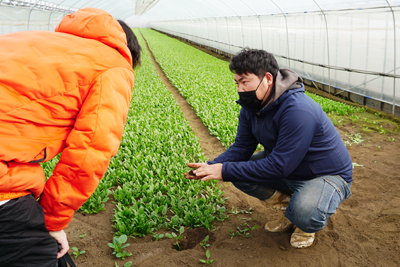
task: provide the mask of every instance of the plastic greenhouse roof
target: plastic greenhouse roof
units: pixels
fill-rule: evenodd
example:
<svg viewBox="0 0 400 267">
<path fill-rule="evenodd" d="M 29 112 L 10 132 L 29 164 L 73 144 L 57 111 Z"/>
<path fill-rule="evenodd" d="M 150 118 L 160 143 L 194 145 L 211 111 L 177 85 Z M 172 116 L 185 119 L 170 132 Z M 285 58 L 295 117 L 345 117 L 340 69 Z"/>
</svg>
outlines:
<svg viewBox="0 0 400 267">
<path fill-rule="evenodd" d="M 25 0 L 25 2 L 30 2 L 36 5 L 44 3 L 53 7 L 63 8 L 72 11 L 86 7 L 93 7 L 100 8 L 105 10 L 118 19 L 126 19 L 132 16 L 140 16 L 148 21 L 176 20 L 215 17 L 229 17 L 244 16 L 286 14 L 295 13 L 321 12 L 322 11 L 327 12 L 347 9 L 352 10 L 385 7 L 391 6 L 396 7 L 400 7 L 400 0 L 314 0 L 266 0 L 262 1 L 256 0 L 120 0 L 116 1 L 108 0 L 50 0 L 46 1 L 32 0 Z M 2 2 L 21 2 L 16 0 L 3 0 Z"/>
</svg>

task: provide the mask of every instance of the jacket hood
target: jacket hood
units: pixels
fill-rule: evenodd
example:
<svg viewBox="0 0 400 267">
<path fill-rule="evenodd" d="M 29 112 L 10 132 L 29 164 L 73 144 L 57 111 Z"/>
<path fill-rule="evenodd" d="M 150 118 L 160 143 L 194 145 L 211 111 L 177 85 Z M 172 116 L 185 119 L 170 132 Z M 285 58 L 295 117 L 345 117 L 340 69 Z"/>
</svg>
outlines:
<svg viewBox="0 0 400 267">
<path fill-rule="evenodd" d="M 108 13 L 106 11 L 94 8 L 85 8 L 79 10 L 72 14 L 66 15 L 54 31 L 59 32 L 66 33 L 85 38 L 97 40 L 113 48 L 117 49 L 124 58 L 132 65 L 132 57 L 127 45 L 126 34 L 116 19 L 114 18 Z"/>
<path fill-rule="evenodd" d="M 272 109 L 275 105 L 279 104 L 280 100 L 282 100 L 290 94 L 283 94 L 290 90 L 294 92 L 299 90 L 293 90 L 294 89 L 299 89 L 303 87 L 303 81 L 301 77 L 295 72 L 289 69 L 280 69 L 277 74 L 275 81 L 273 94 L 269 97 L 268 104 L 263 107 L 260 112 L 261 113 L 268 110 Z M 241 104 L 240 100 L 236 101 L 245 109 L 251 112 L 257 113 L 256 111 L 248 108 Z"/>
<path fill-rule="evenodd" d="M 268 104 L 268 105 L 274 102 L 285 92 L 292 89 L 298 89 L 302 87 L 303 81 L 301 77 L 295 72 L 289 69 L 280 69 L 277 74 L 275 82 L 275 90 L 274 94 Z"/>
</svg>

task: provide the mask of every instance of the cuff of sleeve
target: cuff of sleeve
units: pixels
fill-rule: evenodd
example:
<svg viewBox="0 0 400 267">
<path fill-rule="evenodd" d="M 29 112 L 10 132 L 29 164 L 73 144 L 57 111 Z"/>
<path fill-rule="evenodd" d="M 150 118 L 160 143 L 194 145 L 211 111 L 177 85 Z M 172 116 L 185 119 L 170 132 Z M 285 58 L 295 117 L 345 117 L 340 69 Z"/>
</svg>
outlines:
<svg viewBox="0 0 400 267">
<path fill-rule="evenodd" d="M 223 181 L 230 182 L 234 181 L 234 177 L 231 175 L 230 168 L 231 167 L 230 165 L 234 163 L 229 162 L 225 162 L 224 164 L 223 162 L 222 171 L 222 177 Z"/>
<path fill-rule="evenodd" d="M 72 219 L 73 214 L 73 210 L 71 216 L 66 216 L 58 217 L 51 215 L 46 215 L 45 213 L 45 221 L 46 227 L 49 231 L 53 231 L 54 232 L 62 230 L 66 228 Z"/>
</svg>

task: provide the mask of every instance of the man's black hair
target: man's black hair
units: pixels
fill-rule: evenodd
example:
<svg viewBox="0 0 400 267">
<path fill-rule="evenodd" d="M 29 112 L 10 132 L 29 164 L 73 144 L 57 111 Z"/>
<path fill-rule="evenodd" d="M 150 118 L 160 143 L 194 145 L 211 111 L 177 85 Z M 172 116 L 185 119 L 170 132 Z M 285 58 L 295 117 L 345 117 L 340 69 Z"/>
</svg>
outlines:
<svg viewBox="0 0 400 267">
<path fill-rule="evenodd" d="M 123 29 L 126 35 L 127 41 L 127 45 L 131 53 L 132 57 L 132 67 L 135 68 L 138 64 L 140 67 L 141 63 L 141 48 L 139 44 L 136 36 L 133 32 L 131 28 L 123 21 L 122 20 L 118 20 L 119 23 Z"/>
<path fill-rule="evenodd" d="M 255 49 L 251 49 L 247 47 L 242 49 L 239 53 L 232 57 L 230 62 L 229 69 L 233 72 L 240 75 L 248 73 L 253 73 L 261 79 L 265 74 L 267 72 L 271 73 L 273 77 L 274 81 L 279 70 L 279 66 L 276 60 L 272 54 L 264 50 Z"/>
</svg>

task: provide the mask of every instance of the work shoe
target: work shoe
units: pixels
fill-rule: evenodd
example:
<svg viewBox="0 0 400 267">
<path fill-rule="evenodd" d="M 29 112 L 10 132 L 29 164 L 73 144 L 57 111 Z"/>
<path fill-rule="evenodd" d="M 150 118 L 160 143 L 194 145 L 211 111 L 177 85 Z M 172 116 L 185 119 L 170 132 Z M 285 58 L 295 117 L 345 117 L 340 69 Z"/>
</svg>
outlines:
<svg viewBox="0 0 400 267">
<path fill-rule="evenodd" d="M 308 233 L 304 232 L 298 228 L 296 228 L 291 237 L 290 243 L 292 247 L 297 248 L 305 248 L 310 247 L 313 243 L 315 239 L 315 233 Z"/>
<path fill-rule="evenodd" d="M 270 205 L 274 208 L 276 209 L 285 210 L 286 208 L 289 204 L 291 197 L 292 196 L 283 193 L 277 190 L 276 190 L 274 194 L 269 198 L 265 200 L 264 201 L 265 204 Z"/>
<path fill-rule="evenodd" d="M 271 232 L 283 232 L 287 230 L 294 225 L 291 223 L 289 219 L 288 220 L 284 214 L 282 217 L 277 220 L 268 222 L 265 225 L 265 230 Z"/>
</svg>

